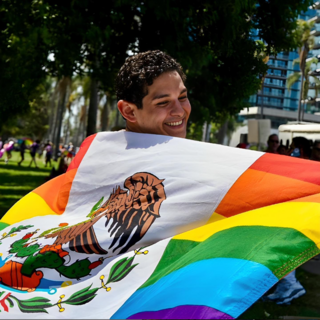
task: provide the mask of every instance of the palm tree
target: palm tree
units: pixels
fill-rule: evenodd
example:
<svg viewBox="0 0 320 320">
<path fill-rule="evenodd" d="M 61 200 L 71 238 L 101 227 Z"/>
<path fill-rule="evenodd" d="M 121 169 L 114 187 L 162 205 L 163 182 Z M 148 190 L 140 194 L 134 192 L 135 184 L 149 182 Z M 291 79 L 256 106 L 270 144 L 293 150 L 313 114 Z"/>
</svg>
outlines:
<svg viewBox="0 0 320 320">
<path fill-rule="evenodd" d="M 314 37 L 311 33 L 314 26 L 314 21 L 310 22 L 298 19 L 297 23 L 297 28 L 295 32 L 296 34 L 296 39 L 299 45 L 298 51 L 299 55 L 298 59 L 294 60 L 294 65 L 299 63 L 300 68 L 300 72 L 296 72 L 292 74 L 288 77 L 287 83 L 287 87 L 290 89 L 294 83 L 298 81 L 301 77 L 301 82 L 299 102 L 298 107 L 298 115 L 297 119 L 300 123 L 302 114 L 301 101 L 307 98 L 308 91 L 310 83 L 310 76 L 315 80 L 316 85 L 318 85 L 319 81 L 316 77 L 309 74 L 311 70 L 311 65 L 319 61 L 315 58 L 306 60 L 311 49 L 314 47 Z M 317 96 L 317 90 L 316 93 Z"/>
<path fill-rule="evenodd" d="M 320 81 L 316 76 L 311 74 L 311 70 L 312 64 L 317 64 L 319 59 L 315 58 L 311 58 L 313 59 L 309 59 L 305 62 L 304 77 L 303 85 L 301 85 L 300 99 L 299 103 L 301 103 L 301 100 L 306 100 L 308 96 L 308 92 L 310 88 L 315 89 L 315 97 L 317 97 L 319 92 L 320 85 Z M 301 70 L 300 72 L 295 72 L 290 75 L 287 80 L 287 86 L 290 90 L 294 83 L 298 82 L 302 75 L 302 74 Z M 303 120 L 301 114 L 303 114 L 304 107 L 299 109 L 300 111 L 300 118 L 297 120 L 299 121 Z M 299 64 L 300 63 L 300 59 L 299 58 L 293 61 L 293 65 Z M 310 86 L 311 80 L 310 82 L 311 78 L 315 84 L 315 86 Z"/>
</svg>

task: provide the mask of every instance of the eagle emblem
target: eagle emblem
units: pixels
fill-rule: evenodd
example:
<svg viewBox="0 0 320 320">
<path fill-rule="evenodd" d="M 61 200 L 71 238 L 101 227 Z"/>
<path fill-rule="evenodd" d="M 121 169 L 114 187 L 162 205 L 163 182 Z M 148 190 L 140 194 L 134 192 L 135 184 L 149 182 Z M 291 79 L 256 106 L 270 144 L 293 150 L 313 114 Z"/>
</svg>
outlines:
<svg viewBox="0 0 320 320">
<path fill-rule="evenodd" d="M 110 195 L 107 201 L 104 202 L 89 215 L 90 219 L 82 223 L 64 228 L 45 235 L 45 238 L 55 238 L 54 246 L 68 244 L 71 251 L 88 254 L 108 254 L 111 250 L 114 252 L 119 249 L 120 254 L 128 251 L 134 245 L 143 238 L 156 219 L 160 217 L 159 211 L 161 204 L 166 198 L 163 182 L 164 181 L 149 173 L 139 172 L 127 178 L 124 183 L 124 190 L 117 186 Z M 102 218 L 106 219 L 105 226 L 112 238 L 112 242 L 107 251 L 100 246 L 94 230 L 94 225 Z"/>
</svg>

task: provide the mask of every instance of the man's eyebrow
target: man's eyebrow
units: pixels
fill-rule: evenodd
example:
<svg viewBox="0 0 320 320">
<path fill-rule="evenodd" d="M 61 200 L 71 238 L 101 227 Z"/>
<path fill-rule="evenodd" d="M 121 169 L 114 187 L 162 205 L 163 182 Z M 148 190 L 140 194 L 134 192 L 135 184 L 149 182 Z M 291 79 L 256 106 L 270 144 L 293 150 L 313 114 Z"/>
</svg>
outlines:
<svg viewBox="0 0 320 320">
<path fill-rule="evenodd" d="M 187 92 L 187 88 L 184 88 L 180 93 L 180 95 Z"/>
<path fill-rule="evenodd" d="M 168 94 L 160 94 L 158 95 L 157 95 L 152 98 L 152 102 L 154 100 L 163 98 L 171 96 Z M 187 90 L 185 87 L 180 93 L 180 95 L 186 92 L 187 92 Z"/>
<path fill-rule="evenodd" d="M 154 96 L 152 99 L 152 101 L 158 99 L 165 98 L 163 97 L 168 97 L 171 95 L 167 94 L 161 94 Z"/>
</svg>

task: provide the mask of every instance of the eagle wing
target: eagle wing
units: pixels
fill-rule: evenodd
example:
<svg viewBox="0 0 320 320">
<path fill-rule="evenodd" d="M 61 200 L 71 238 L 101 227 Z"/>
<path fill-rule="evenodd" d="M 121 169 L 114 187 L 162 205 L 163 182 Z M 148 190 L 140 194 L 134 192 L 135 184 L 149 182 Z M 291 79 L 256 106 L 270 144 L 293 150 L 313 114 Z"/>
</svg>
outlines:
<svg viewBox="0 0 320 320">
<path fill-rule="evenodd" d="M 124 253 L 137 242 L 141 240 L 154 222 L 156 218 L 160 217 L 159 211 L 161 204 L 166 198 L 166 196 L 162 182 L 164 181 L 149 173 L 138 173 L 126 179 L 124 186 L 127 190 L 127 192 L 119 187 L 113 191 L 109 198 L 92 216 L 91 220 L 52 233 L 45 236 L 45 238 L 56 238 L 54 244 L 56 245 L 69 243 L 70 250 L 82 253 L 93 254 L 105 254 L 109 253 L 100 246 L 92 226 L 100 219 L 105 216 L 107 220 L 105 225 L 107 228 L 110 222 L 109 231 L 112 237 L 114 237 L 109 249 L 114 248 L 113 252 L 120 248 L 120 253 Z"/>
<path fill-rule="evenodd" d="M 109 249 L 113 249 L 114 252 L 121 247 L 120 253 L 124 253 L 135 244 L 142 239 L 156 219 L 160 217 L 159 211 L 161 204 L 166 198 L 164 187 L 162 182 L 164 181 L 149 173 L 138 173 L 126 179 L 124 186 L 128 189 L 129 193 L 119 188 L 110 197 L 108 201 L 109 208 L 106 215 L 106 228 L 110 222 L 109 231 L 114 237 Z"/>
</svg>

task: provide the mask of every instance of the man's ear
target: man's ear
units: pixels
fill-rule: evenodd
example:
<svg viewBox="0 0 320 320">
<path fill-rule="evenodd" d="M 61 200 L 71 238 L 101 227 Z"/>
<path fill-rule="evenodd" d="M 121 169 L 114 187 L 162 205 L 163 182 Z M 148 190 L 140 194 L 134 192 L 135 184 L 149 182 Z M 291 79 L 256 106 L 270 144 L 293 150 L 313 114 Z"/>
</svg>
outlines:
<svg viewBox="0 0 320 320">
<path fill-rule="evenodd" d="M 134 123 L 138 120 L 136 120 L 135 112 L 137 108 L 135 105 L 136 104 L 133 104 L 124 100 L 119 100 L 117 105 L 120 113 L 127 121 Z"/>
</svg>

